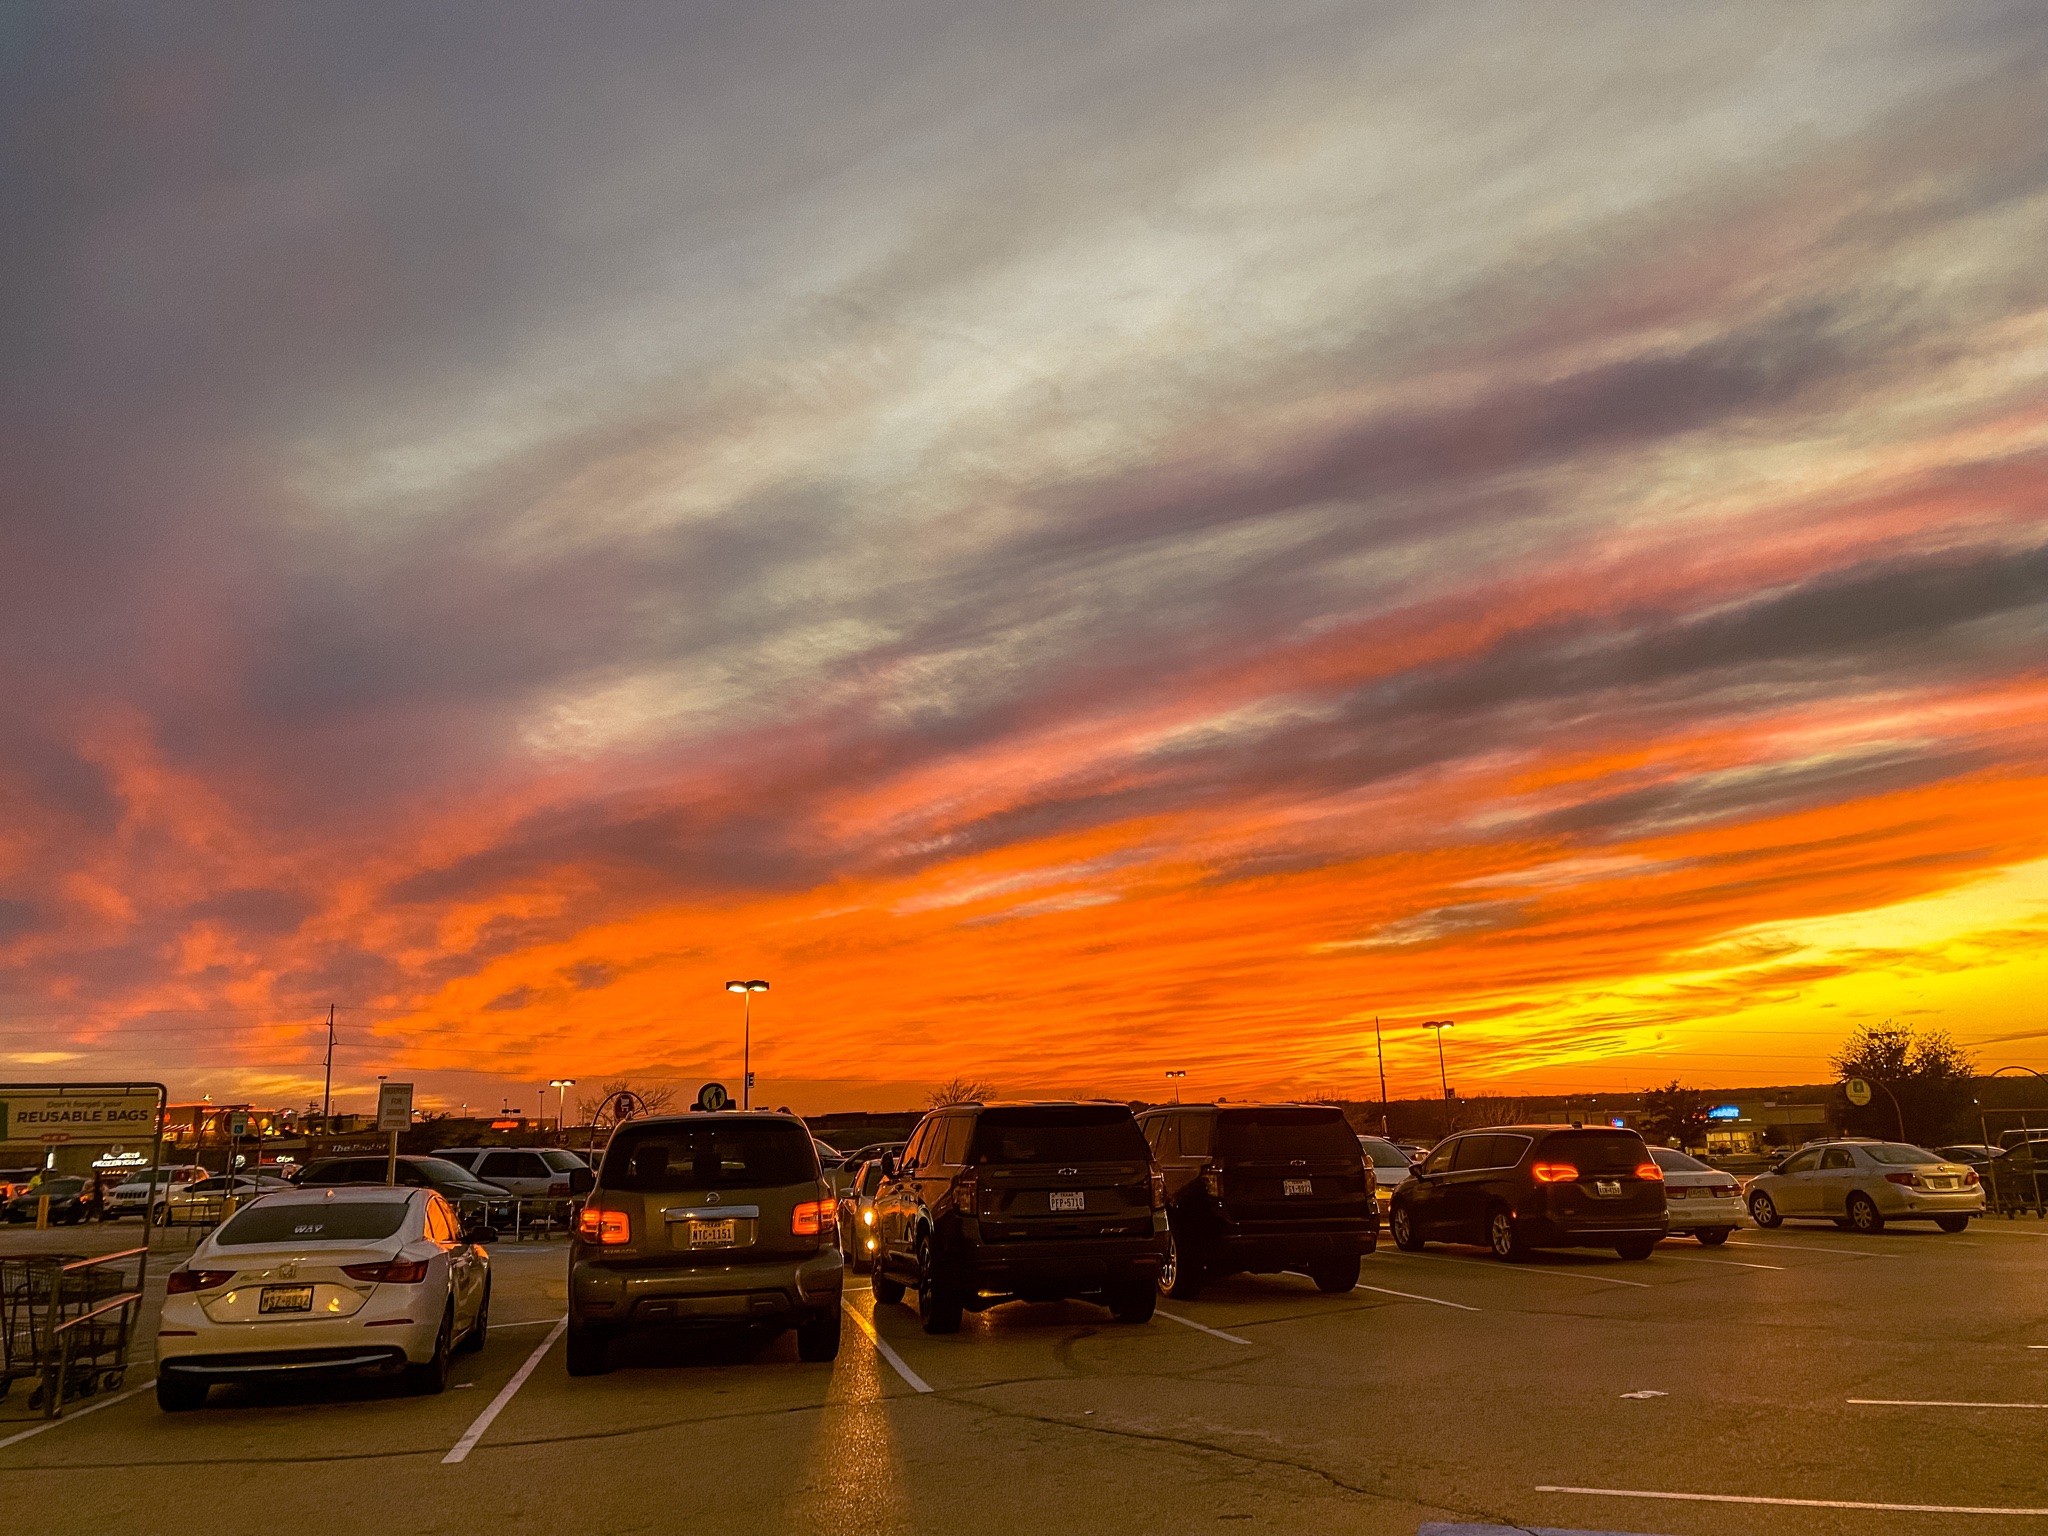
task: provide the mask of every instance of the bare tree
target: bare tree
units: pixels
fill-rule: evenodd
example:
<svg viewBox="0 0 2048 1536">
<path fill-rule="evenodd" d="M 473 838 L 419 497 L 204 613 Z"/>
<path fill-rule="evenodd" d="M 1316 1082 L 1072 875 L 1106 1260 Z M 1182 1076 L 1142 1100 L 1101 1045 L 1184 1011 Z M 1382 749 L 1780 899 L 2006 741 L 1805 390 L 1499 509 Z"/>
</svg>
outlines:
<svg viewBox="0 0 2048 1536">
<path fill-rule="evenodd" d="M 957 1104 L 986 1101 L 998 1097 L 997 1089 L 986 1081 L 956 1075 L 953 1079 L 933 1087 L 925 1096 L 927 1107 L 935 1109 Z"/>
<path fill-rule="evenodd" d="M 592 1095 L 578 1095 L 577 1114 L 583 1124 L 592 1124 L 607 1102 L 620 1092 L 629 1092 L 639 1100 L 643 1113 L 653 1114 L 664 1112 L 673 1105 L 677 1097 L 677 1091 L 673 1086 L 622 1077 L 606 1081 Z"/>
<path fill-rule="evenodd" d="M 1517 1124 L 1523 1119 L 1524 1107 L 1521 1099 L 1492 1095 L 1481 1095 L 1445 1102 L 1445 1107 L 1449 1112 L 1451 1129 L 1464 1129 Z"/>
</svg>

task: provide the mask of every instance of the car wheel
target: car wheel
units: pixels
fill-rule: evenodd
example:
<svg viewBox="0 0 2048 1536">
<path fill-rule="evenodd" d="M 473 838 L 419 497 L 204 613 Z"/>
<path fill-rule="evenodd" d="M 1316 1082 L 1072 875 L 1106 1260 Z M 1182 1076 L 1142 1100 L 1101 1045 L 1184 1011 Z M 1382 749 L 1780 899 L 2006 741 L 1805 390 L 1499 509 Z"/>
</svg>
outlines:
<svg viewBox="0 0 2048 1536">
<path fill-rule="evenodd" d="M 1343 1294 L 1354 1290 L 1358 1283 L 1360 1271 L 1360 1257 L 1354 1253 L 1344 1258 L 1331 1260 L 1312 1267 L 1309 1272 L 1319 1291 L 1326 1294 Z"/>
<path fill-rule="evenodd" d="M 1489 1245 L 1497 1258 L 1509 1262 L 1519 1262 L 1528 1256 L 1529 1250 L 1517 1229 L 1512 1213 L 1504 1208 L 1497 1208 L 1492 1214 L 1489 1223 Z"/>
<path fill-rule="evenodd" d="M 1141 1277 L 1123 1285 L 1108 1296 L 1108 1306 L 1115 1320 L 1122 1323 L 1139 1324 L 1149 1322 L 1155 1313 L 1159 1287 L 1148 1278 Z"/>
<path fill-rule="evenodd" d="M 906 1287 L 902 1282 L 888 1276 L 882 1269 L 879 1251 L 871 1261 L 872 1275 L 872 1292 L 877 1303 L 883 1305 L 893 1305 L 903 1301 L 906 1293 Z"/>
<path fill-rule="evenodd" d="M 480 1351 L 486 1342 L 489 1325 L 491 1298 L 491 1279 L 487 1277 L 476 1317 L 458 1348 L 461 1353 L 470 1353 Z"/>
<path fill-rule="evenodd" d="M 209 1383 L 202 1378 L 191 1377 L 180 1372 L 166 1370 L 159 1373 L 154 1386 L 159 1409 L 166 1412 L 183 1412 L 195 1410 L 203 1406 L 209 1392 Z"/>
<path fill-rule="evenodd" d="M 1693 1234 L 1701 1245 L 1719 1247 L 1727 1242 L 1733 1229 L 1723 1227 L 1719 1228 L 1702 1229 Z"/>
<path fill-rule="evenodd" d="M 1884 1230 L 1885 1219 L 1872 1200 L 1864 1193 L 1857 1191 L 1849 1196 L 1846 1209 L 1848 1222 L 1853 1230 L 1865 1233 L 1874 1233 Z"/>
<path fill-rule="evenodd" d="M 1752 1218 L 1759 1227 L 1769 1229 L 1778 1227 L 1783 1219 L 1769 1194 L 1760 1191 L 1752 1194 L 1749 1201 L 1749 1209 Z"/>
<path fill-rule="evenodd" d="M 595 1325 L 580 1323 L 572 1316 L 567 1330 L 566 1351 L 568 1374 L 574 1377 L 586 1377 L 604 1374 L 610 1370 L 610 1334 L 607 1330 Z"/>
<path fill-rule="evenodd" d="M 962 1322 L 963 1306 L 958 1286 L 946 1275 L 928 1237 L 920 1239 L 917 1250 L 918 1297 L 917 1310 L 924 1331 L 933 1336 L 958 1332 Z"/>
<path fill-rule="evenodd" d="M 1960 1233 L 1967 1229 L 1970 1218 L 1965 1214 L 1938 1216 L 1935 1223 L 1941 1232 L 1952 1234 Z"/>
<path fill-rule="evenodd" d="M 446 1390 L 450 1373 L 454 1341 L 454 1311 L 452 1300 L 446 1308 L 436 1336 L 433 1354 L 426 1363 L 407 1366 L 405 1373 L 405 1386 L 411 1395 L 438 1395 Z"/>
<path fill-rule="evenodd" d="M 800 1360 L 815 1363 L 829 1362 L 835 1359 L 839 1351 L 842 1331 L 842 1311 L 835 1306 L 829 1313 L 822 1313 L 797 1325 L 797 1347 Z"/>
<path fill-rule="evenodd" d="M 1409 1211 L 1405 1207 L 1395 1204 L 1390 1223 L 1392 1237 L 1398 1249 L 1410 1252 L 1421 1252 L 1426 1244 Z"/>
<path fill-rule="evenodd" d="M 1204 1280 L 1201 1261 L 1190 1245 L 1184 1248 L 1169 1227 L 1166 1256 L 1157 1276 L 1156 1289 L 1176 1300 L 1192 1300 L 1198 1296 Z"/>
<path fill-rule="evenodd" d="M 1657 1239 L 1650 1237 L 1632 1239 L 1616 1244 L 1615 1250 L 1622 1259 L 1630 1261 L 1647 1260 L 1656 1247 Z"/>
</svg>

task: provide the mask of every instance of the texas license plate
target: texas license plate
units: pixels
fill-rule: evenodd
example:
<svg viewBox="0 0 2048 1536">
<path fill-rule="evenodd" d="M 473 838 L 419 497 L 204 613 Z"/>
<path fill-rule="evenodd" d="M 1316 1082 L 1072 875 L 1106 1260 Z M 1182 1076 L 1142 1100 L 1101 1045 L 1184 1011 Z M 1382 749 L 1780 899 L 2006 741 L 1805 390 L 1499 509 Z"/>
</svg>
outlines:
<svg viewBox="0 0 2048 1536">
<path fill-rule="evenodd" d="M 690 1247 L 731 1246 L 736 1242 L 736 1223 L 733 1218 L 720 1221 L 690 1221 L 688 1229 L 688 1242 Z"/>
<path fill-rule="evenodd" d="M 259 1314 L 299 1312 L 311 1312 L 313 1302 L 313 1286 L 268 1286 L 261 1289 L 259 1297 Z"/>
<path fill-rule="evenodd" d="M 1297 1179 L 1283 1179 L 1283 1195 L 1288 1197 L 1312 1195 L 1313 1191 L 1313 1180 L 1305 1178 Z"/>
<path fill-rule="evenodd" d="M 1085 1191 L 1053 1191 L 1049 1197 L 1049 1209 L 1054 1212 L 1079 1212 L 1085 1210 Z"/>
<path fill-rule="evenodd" d="M 1618 1197 L 1622 1191 L 1620 1181 L 1596 1180 L 1595 1187 L 1597 1195 L 1605 1197 Z"/>
</svg>

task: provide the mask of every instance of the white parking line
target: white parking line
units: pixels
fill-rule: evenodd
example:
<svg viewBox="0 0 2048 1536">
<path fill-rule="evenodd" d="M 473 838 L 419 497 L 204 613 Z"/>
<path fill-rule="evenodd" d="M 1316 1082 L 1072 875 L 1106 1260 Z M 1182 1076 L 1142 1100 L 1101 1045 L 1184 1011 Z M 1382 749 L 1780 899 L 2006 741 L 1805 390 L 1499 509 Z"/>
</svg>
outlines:
<svg viewBox="0 0 2048 1536">
<path fill-rule="evenodd" d="M 2048 1403 L 1924 1400 L 1889 1400 L 1849 1398 L 1845 1402 L 1856 1405 L 1932 1407 L 1978 1409 L 2015 1409 L 2048 1410 Z"/>
<path fill-rule="evenodd" d="M 1190 1328 L 1230 1342 L 1247 1345 L 1252 1342 L 1238 1336 L 1214 1329 L 1188 1318 L 1159 1309 L 1156 1315 L 1181 1324 Z"/>
<path fill-rule="evenodd" d="M 496 1323 L 490 1325 L 491 1332 L 499 1329 L 544 1326 L 558 1322 L 559 1318 L 543 1318 L 537 1319 Z"/>
<path fill-rule="evenodd" d="M 1905 1512 L 1948 1513 L 2002 1516 L 2048 1516 L 2048 1508 L 1980 1506 L 1956 1506 L 1792 1498 L 1741 1495 L 1608 1489 L 1551 1485 L 1539 1485 L 1535 1491 L 1593 1496 L 1677 1501 Z"/>
<path fill-rule="evenodd" d="M 935 1389 L 907 1365 L 901 1356 L 881 1337 L 872 1323 L 849 1305 L 842 1303 L 844 1310 L 870 1339 L 881 1356 L 912 1389 L 921 1393 L 931 1393 Z"/>
<path fill-rule="evenodd" d="M 1357 1288 L 1395 1297 L 1429 1303 L 1449 1308 L 1471 1312 L 1480 1312 L 1479 1308 L 1442 1299 L 1360 1283 Z"/>
<path fill-rule="evenodd" d="M 1800 1252 L 1886 1258 L 1898 1258 L 1904 1256 L 1897 1253 L 1886 1253 L 1802 1244 L 1765 1242 L 1730 1239 L 1725 1246 L 1741 1246 L 1757 1248 L 1774 1248 Z"/>
<path fill-rule="evenodd" d="M 4 1449 L 42 1433 L 133 1397 L 154 1387 L 153 1377 L 149 1382 L 78 1409 L 61 1418 L 46 1420 L 30 1428 L 0 1440 L 0 1449 Z"/>
<path fill-rule="evenodd" d="M 1665 1253 L 1659 1256 L 1679 1262 L 1686 1262 L 1724 1267 L 1742 1267 L 1752 1269 L 1782 1272 L 1785 1267 L 1781 1266 L 1734 1260 L 1716 1259 Z"/>
<path fill-rule="evenodd" d="M 1474 1268 L 1494 1270 L 1503 1273 L 1520 1273 L 1544 1275 L 1638 1288 L 1652 1288 L 1649 1284 L 1605 1276 L 1532 1267 L 1524 1264 L 1498 1265 L 1486 1261 L 1459 1259 L 1448 1256 L 1423 1253 L 1403 1253 L 1398 1256 L 1405 1259 L 1427 1259 L 1439 1262 L 1448 1262 Z"/>
<path fill-rule="evenodd" d="M 445 1465 L 462 1463 L 500 1413 L 526 1381 L 555 1342 L 567 1328 L 568 1320 L 566 1315 L 555 1321 L 555 1326 L 441 1461 Z"/>
</svg>

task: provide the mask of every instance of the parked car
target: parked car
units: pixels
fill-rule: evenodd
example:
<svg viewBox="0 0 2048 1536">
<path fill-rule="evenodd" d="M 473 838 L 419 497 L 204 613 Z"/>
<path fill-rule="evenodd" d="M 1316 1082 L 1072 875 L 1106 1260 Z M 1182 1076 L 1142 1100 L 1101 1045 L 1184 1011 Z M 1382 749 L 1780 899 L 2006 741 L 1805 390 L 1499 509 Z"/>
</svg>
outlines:
<svg viewBox="0 0 2048 1536">
<path fill-rule="evenodd" d="M 1945 1233 L 1959 1233 L 1986 1207 L 1980 1174 L 1967 1165 L 1911 1144 L 1863 1139 L 1846 1139 L 1802 1148 L 1750 1182 L 1748 1211 L 1760 1227 L 1777 1227 L 1785 1218 L 1820 1218 L 1859 1232 L 1880 1232 L 1890 1220 L 1931 1220 Z"/>
<path fill-rule="evenodd" d="M 1692 1235 L 1703 1245 L 1720 1246 L 1742 1225 L 1746 1212 L 1742 1187 L 1732 1174 L 1717 1170 L 1689 1154 L 1672 1148 L 1652 1147 L 1649 1153 L 1663 1171 L 1671 1235 Z"/>
<path fill-rule="evenodd" d="M 450 1161 L 430 1156 L 402 1155 L 396 1159 L 396 1178 L 399 1186 L 431 1188 L 449 1200 L 468 1221 L 480 1213 L 492 1226 L 511 1224 L 513 1200 L 503 1188 L 482 1181 Z M 301 1189 L 385 1184 L 388 1159 L 384 1155 L 322 1159 L 308 1165 L 296 1181 Z"/>
<path fill-rule="evenodd" d="M 875 1203 L 877 1242 L 873 1288 L 878 1303 L 893 1304 L 913 1289 L 926 1333 L 957 1332 L 965 1310 L 982 1310 L 1009 1300 L 1097 1299 L 1121 1322 L 1147 1322 L 1156 1307 L 1155 1281 L 1169 1251 L 1164 1184 L 1129 1108 L 1120 1104 L 1054 1102 L 949 1106 L 924 1117 L 900 1154 L 885 1154 Z"/>
<path fill-rule="evenodd" d="M 1373 1168 L 1378 1215 L 1383 1219 L 1390 1214 L 1393 1190 L 1411 1176 L 1413 1162 L 1417 1160 L 1395 1142 L 1382 1137 L 1360 1136 L 1358 1140 L 1366 1162 Z"/>
<path fill-rule="evenodd" d="M 1362 1147 L 1339 1108 L 1306 1105 L 1215 1106 L 1194 1103 L 1149 1112 L 1138 1121 L 1164 1180 L 1169 1252 L 1156 1280 L 1161 1290 L 1177 1299 L 1191 1299 L 1207 1281 L 1234 1273 L 1304 1271 L 1324 1292 L 1341 1293 L 1356 1287 L 1361 1254 L 1374 1251 L 1379 1209 Z"/>
<path fill-rule="evenodd" d="M 0 1168 L 0 1204 L 8 1201 L 27 1190 L 31 1181 L 45 1171 L 39 1167 L 23 1167 L 19 1168 Z"/>
<path fill-rule="evenodd" d="M 859 1164 L 845 1187 L 838 1195 L 838 1238 L 842 1256 L 854 1272 L 865 1273 L 871 1268 L 876 1247 L 874 1197 L 881 1184 L 881 1162 L 877 1159 L 866 1159 Z"/>
<path fill-rule="evenodd" d="M 584 1159 L 572 1151 L 558 1148 L 529 1147 L 525 1148 L 460 1148 L 438 1149 L 431 1155 L 456 1164 L 483 1182 L 493 1184 L 516 1196 L 533 1199 L 587 1194 L 596 1175 Z"/>
<path fill-rule="evenodd" d="M 2006 1154 L 2006 1149 L 1980 1144 L 1960 1144 L 1931 1149 L 1947 1160 L 1979 1168 Z"/>
<path fill-rule="evenodd" d="M 158 1220 L 164 1225 L 215 1224 L 227 1215 L 227 1198 L 232 1195 L 238 1203 L 245 1203 L 258 1195 L 296 1187 L 291 1181 L 263 1174 L 240 1174 L 233 1177 L 214 1176 L 173 1189 L 161 1208 Z"/>
<path fill-rule="evenodd" d="M 1669 1230 L 1663 1171 L 1638 1133 L 1623 1129 L 1514 1126 L 1462 1132 L 1443 1139 L 1395 1192 L 1390 1225 L 1397 1247 L 1418 1252 L 1431 1240 L 1486 1244 L 1501 1259 L 1514 1261 L 1542 1247 L 1611 1247 L 1626 1260 L 1646 1259 Z"/>
<path fill-rule="evenodd" d="M 410 1391 L 439 1394 L 447 1385 L 452 1353 L 481 1348 L 489 1326 L 491 1279 L 487 1245 L 497 1234 L 487 1226 L 465 1226 L 450 1203 L 430 1188 L 322 1188 L 268 1193 L 208 1234 L 185 1262 L 170 1272 L 156 1339 L 157 1398 L 161 1409 L 175 1412 L 201 1407 L 212 1384 L 273 1374 L 344 1373 L 366 1370 L 403 1374 Z"/>
<path fill-rule="evenodd" d="M 10 1223 L 35 1222 L 39 1202 L 46 1197 L 50 1200 L 49 1219 L 51 1224 L 75 1225 L 87 1220 L 94 1214 L 90 1180 L 77 1177 L 45 1178 L 5 1204 L 5 1218 Z"/>
<path fill-rule="evenodd" d="M 129 1174 L 109 1193 L 104 1206 L 104 1220 L 114 1220 L 129 1216 L 160 1218 L 165 1199 L 171 1193 L 208 1177 L 208 1170 L 198 1164 L 178 1164 Z"/>
<path fill-rule="evenodd" d="M 792 1115 L 762 1111 L 726 1111 L 633 1119 L 614 1132 L 570 1244 L 567 1362 L 570 1375 L 593 1375 L 608 1368 L 611 1341 L 629 1326 L 795 1328 L 800 1359 L 823 1362 L 835 1358 L 840 1345 L 843 1264 L 836 1233 L 837 1207 L 804 1124 Z"/>
</svg>

